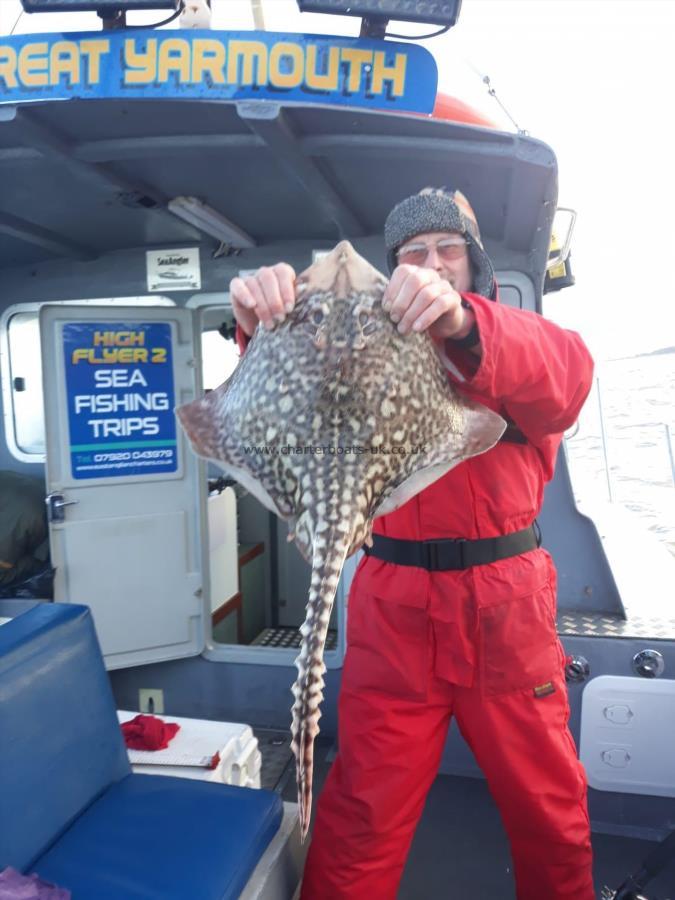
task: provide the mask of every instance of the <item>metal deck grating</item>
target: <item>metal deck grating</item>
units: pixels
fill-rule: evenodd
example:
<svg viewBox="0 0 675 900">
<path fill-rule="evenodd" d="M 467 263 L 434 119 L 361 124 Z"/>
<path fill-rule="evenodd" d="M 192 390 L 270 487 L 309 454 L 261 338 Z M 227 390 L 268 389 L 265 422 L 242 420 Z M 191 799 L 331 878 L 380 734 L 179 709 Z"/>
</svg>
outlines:
<svg viewBox="0 0 675 900">
<path fill-rule="evenodd" d="M 618 616 L 599 613 L 567 612 L 560 612 L 557 621 L 559 634 L 566 635 L 629 638 L 646 638 L 656 640 L 675 640 L 675 618 L 660 616 L 635 616 L 628 614 L 628 618 L 624 619 Z"/>
<path fill-rule="evenodd" d="M 299 649 L 300 645 L 301 637 L 298 627 L 278 627 L 276 628 L 266 628 L 252 641 L 252 645 L 261 646 L 283 648 Z M 337 630 L 329 630 L 326 640 L 325 650 L 335 650 L 337 647 Z"/>
</svg>

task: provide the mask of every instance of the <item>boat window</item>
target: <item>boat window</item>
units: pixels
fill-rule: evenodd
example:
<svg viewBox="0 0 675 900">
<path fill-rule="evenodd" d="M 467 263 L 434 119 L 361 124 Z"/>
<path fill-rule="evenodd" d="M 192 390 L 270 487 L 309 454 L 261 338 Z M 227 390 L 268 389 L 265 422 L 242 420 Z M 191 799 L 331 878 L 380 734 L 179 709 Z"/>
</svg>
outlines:
<svg viewBox="0 0 675 900">
<path fill-rule="evenodd" d="M 536 310 L 536 298 L 533 284 L 528 276 L 516 270 L 503 269 L 496 271 L 496 277 L 499 288 L 499 300 L 503 305 L 518 309 Z"/>
<path fill-rule="evenodd" d="M 42 303 L 16 305 L 7 309 L 0 320 L 0 361 L 2 365 L 2 384 L 6 439 L 8 448 L 14 457 L 25 462 L 44 462 L 45 446 L 42 383 L 42 364 L 40 348 L 39 313 Z M 63 304 L 92 305 L 175 306 L 171 299 L 159 296 L 143 297 L 103 298 L 63 301 Z"/>
<path fill-rule="evenodd" d="M 500 300 L 504 305 L 516 308 L 522 308 L 522 296 L 520 290 L 515 285 L 505 284 L 500 286 Z"/>
<path fill-rule="evenodd" d="M 185 307 L 198 310 L 201 335 L 202 384 L 205 391 L 214 390 L 229 378 L 239 362 L 240 353 L 234 337 L 235 331 L 235 321 L 227 292 L 195 294 L 187 302 Z"/>
<path fill-rule="evenodd" d="M 204 390 L 208 391 L 216 388 L 229 378 L 239 362 L 240 355 L 239 350 L 233 338 L 224 337 L 219 330 L 214 329 L 202 332 L 201 338 L 202 358 L 202 373 Z"/>
</svg>

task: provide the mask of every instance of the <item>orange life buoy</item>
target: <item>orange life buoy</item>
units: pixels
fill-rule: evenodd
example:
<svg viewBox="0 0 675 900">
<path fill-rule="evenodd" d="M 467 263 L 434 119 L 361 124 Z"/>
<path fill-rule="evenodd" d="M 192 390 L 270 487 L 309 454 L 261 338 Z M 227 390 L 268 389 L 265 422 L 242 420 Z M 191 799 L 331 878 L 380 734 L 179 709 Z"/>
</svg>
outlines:
<svg viewBox="0 0 675 900">
<path fill-rule="evenodd" d="M 462 123 L 482 126 L 497 129 L 497 124 L 458 98 L 452 97 L 446 94 L 438 93 L 436 99 L 432 115 L 435 118 L 445 119 Z"/>
</svg>

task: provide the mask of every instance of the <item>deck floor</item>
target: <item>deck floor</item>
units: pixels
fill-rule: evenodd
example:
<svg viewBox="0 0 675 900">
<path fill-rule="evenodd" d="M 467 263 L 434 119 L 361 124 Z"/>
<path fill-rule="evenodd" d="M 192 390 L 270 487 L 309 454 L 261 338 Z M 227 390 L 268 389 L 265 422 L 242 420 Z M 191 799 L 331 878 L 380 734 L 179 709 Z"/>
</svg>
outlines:
<svg viewBox="0 0 675 900">
<path fill-rule="evenodd" d="M 423 900 L 441 897 L 469 897 L 473 900 L 514 900 L 515 896 L 508 843 L 497 809 L 483 780 L 444 775 L 437 778 L 429 794 L 424 813 L 415 836 L 399 893 L 399 900 Z M 651 842 L 622 837 L 594 834 L 592 838 L 594 854 L 594 878 L 597 897 L 601 898 L 603 889 L 609 887 L 615 891 L 628 876 L 638 870 L 643 859 L 655 845 Z M 652 900 L 675 900 L 675 860 L 650 885 L 646 895 Z"/>
<path fill-rule="evenodd" d="M 436 778 L 428 796 L 426 806 L 414 839 L 397 900 L 436 900 L 456 898 L 475 900 L 515 900 L 515 895 L 508 842 L 496 807 L 483 779 L 441 775 Z M 627 876 L 638 870 L 643 859 L 655 845 L 651 842 L 629 838 L 593 834 L 595 884 L 598 900 L 606 888 L 617 889 Z M 289 760 L 275 784 L 271 783 L 279 770 L 279 744 L 268 768 L 266 764 L 266 752 L 263 746 L 263 781 L 281 794 L 284 800 L 295 801 L 296 797 L 293 760 Z M 315 750 L 314 795 L 318 797 L 331 764 L 334 752 L 330 741 L 318 737 Z M 675 860 L 648 885 L 648 900 L 675 900 Z M 265 731 L 265 737 L 272 738 L 274 733 Z M 278 739 L 282 739 L 283 733 L 277 732 Z"/>
</svg>

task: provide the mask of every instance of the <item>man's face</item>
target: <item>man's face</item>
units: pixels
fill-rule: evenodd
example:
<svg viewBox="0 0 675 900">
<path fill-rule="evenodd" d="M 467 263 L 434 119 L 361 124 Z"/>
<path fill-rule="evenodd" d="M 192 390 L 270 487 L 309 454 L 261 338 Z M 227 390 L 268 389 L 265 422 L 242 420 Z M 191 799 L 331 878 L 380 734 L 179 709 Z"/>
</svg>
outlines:
<svg viewBox="0 0 675 900">
<path fill-rule="evenodd" d="M 399 264 L 410 264 L 433 269 L 458 292 L 469 292 L 472 287 L 473 277 L 468 249 L 464 236 L 456 232 L 427 232 L 418 235 L 406 241 L 397 251 L 397 260 Z"/>
</svg>

